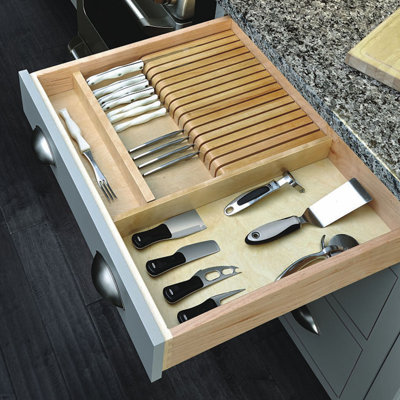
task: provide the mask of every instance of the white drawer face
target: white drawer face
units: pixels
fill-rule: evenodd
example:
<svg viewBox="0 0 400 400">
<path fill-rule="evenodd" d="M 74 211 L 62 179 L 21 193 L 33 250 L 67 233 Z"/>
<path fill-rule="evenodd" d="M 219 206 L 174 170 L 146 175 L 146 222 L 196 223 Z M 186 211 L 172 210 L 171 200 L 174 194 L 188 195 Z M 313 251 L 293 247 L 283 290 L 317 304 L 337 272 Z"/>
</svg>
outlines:
<svg viewBox="0 0 400 400">
<path fill-rule="evenodd" d="M 217 20 L 31 74 L 26 71 L 20 73 L 24 111 L 33 129 L 40 128 L 48 142 L 54 157 L 53 171 L 72 210 L 93 255 L 97 254 L 95 268 L 102 271 L 102 282 L 110 287 L 97 289 L 119 306 L 120 314 L 151 380 L 159 379 L 162 371 L 274 318 L 400 261 L 400 206 L 394 198 L 228 17 Z M 144 70 L 163 102 L 170 102 L 169 114 L 118 134 L 101 108 L 85 78 L 119 65 L 130 63 L 142 58 L 147 62 L 158 61 L 161 54 L 169 59 L 163 65 L 145 66 Z M 356 177 L 374 197 L 374 202 L 324 229 L 306 227 L 286 240 L 263 246 L 247 246 L 244 241 L 245 234 L 261 223 L 293 214 L 301 215 L 308 206 L 352 177 Z M 145 178 L 127 151 L 131 146 L 182 127 L 199 136 L 205 153 Z M 208 228 L 189 237 L 162 242 L 141 251 L 134 248 L 131 239 L 133 233 L 153 227 L 171 217 L 196 208 Z M 224 216 L 223 208 L 236 194 L 282 175 L 282 169 L 294 171 L 306 187 L 305 195 L 288 188 L 234 217 Z M 206 288 L 172 306 L 166 303 L 162 295 L 162 287 L 188 278 L 199 269 L 214 265 L 236 265 L 243 274 Z M 145 269 L 146 260 L 171 254 L 182 246 L 209 239 L 215 239 L 221 247 L 220 253 L 176 269 L 157 278 L 150 278 Z M 354 235 L 361 245 L 276 282 L 275 277 L 295 259 L 317 250 L 322 235 L 332 236 L 339 233 Z M 91 168 L 69 136 L 57 112 L 65 106 L 84 133 L 96 160 L 119 198 L 108 203 L 97 185 Z M 180 309 L 191 307 L 216 294 L 240 288 L 247 289 L 221 306 L 179 325 L 176 315 Z M 253 142 L 248 146 L 238 136 L 242 129 L 250 137 L 276 130 L 276 120 L 285 133 L 295 131 L 289 142 L 279 143 L 275 137 L 267 149 Z M 206 140 L 214 129 L 222 134 L 219 140 L 234 134 L 235 139 L 214 149 Z M 200 71 L 198 81 L 190 75 L 194 69 Z M 180 73 L 170 77 L 166 72 L 177 69 Z M 178 52 L 184 56 L 176 61 L 173 56 Z M 220 149 L 226 145 L 229 155 Z M 289 113 L 295 122 L 286 120 Z M 171 46 L 179 51 L 169 53 Z"/>
</svg>

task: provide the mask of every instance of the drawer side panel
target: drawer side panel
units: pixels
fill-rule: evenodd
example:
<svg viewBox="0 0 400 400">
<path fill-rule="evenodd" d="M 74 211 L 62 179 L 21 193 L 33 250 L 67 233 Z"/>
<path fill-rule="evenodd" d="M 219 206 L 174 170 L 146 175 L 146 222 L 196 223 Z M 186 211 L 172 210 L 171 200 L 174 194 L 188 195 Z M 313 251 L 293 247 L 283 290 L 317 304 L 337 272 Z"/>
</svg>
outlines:
<svg viewBox="0 0 400 400">
<path fill-rule="evenodd" d="M 52 169 L 93 255 L 99 250 L 111 269 L 120 291 L 124 307 L 120 314 L 126 326 L 137 351 L 150 378 L 153 381 L 161 377 L 165 337 L 130 270 L 121 248 L 94 196 L 97 195 L 88 185 L 74 159 L 41 95 L 31 77 L 27 71 L 20 71 L 20 78 L 21 93 L 24 111 L 32 128 L 39 125 L 50 144 L 57 165 Z"/>
</svg>

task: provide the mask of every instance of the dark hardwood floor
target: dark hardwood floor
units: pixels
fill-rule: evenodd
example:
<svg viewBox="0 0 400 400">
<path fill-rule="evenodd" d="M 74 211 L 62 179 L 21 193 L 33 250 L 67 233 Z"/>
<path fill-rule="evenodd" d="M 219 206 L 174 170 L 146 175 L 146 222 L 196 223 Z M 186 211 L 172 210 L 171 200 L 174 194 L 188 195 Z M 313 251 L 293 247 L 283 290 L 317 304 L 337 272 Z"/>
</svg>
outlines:
<svg viewBox="0 0 400 400">
<path fill-rule="evenodd" d="M 0 12 L 1 79 L 0 114 L 1 143 L 0 148 L 0 245 L 1 250 L 0 273 L 0 399 L 75 399 L 192 399 L 218 399 L 319 400 L 328 399 L 326 394 L 279 322 L 275 320 L 165 372 L 162 380 L 150 383 L 116 310 L 104 302 L 93 288 L 90 279 L 91 256 L 67 204 L 50 170 L 37 162 L 30 147 L 30 128 L 23 114 L 20 100 L 17 71 L 23 69 L 32 71 L 71 60 L 66 44 L 76 32 L 75 10 L 69 0 L 2 0 Z"/>
</svg>

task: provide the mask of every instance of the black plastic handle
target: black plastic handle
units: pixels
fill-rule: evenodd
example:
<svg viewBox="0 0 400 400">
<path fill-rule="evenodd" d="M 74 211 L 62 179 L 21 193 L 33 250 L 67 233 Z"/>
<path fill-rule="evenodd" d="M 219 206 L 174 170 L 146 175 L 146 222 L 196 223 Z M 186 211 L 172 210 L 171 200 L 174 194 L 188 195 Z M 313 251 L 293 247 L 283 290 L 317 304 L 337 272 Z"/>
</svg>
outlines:
<svg viewBox="0 0 400 400">
<path fill-rule="evenodd" d="M 199 315 L 217 307 L 218 306 L 215 301 L 211 298 L 209 298 L 202 303 L 191 308 L 183 310 L 178 312 L 177 316 L 178 322 L 182 323 Z"/>
<path fill-rule="evenodd" d="M 294 216 L 271 222 L 261 226 L 255 229 L 248 234 L 245 239 L 245 242 L 250 245 L 254 245 L 258 244 L 267 243 L 277 239 L 297 230 L 301 227 L 302 223 L 301 218 Z"/>
<path fill-rule="evenodd" d="M 259 187 L 247 193 L 236 202 L 240 206 L 247 203 L 257 199 L 262 196 L 271 191 L 269 185 L 264 185 L 266 186 Z"/>
<path fill-rule="evenodd" d="M 132 241 L 134 245 L 137 249 L 142 249 L 156 242 L 172 238 L 172 235 L 168 228 L 164 223 L 160 225 L 147 231 L 137 233 L 132 235 Z"/>
<path fill-rule="evenodd" d="M 150 260 L 146 263 L 146 267 L 147 271 L 150 275 L 154 277 L 159 275 L 173 268 L 183 264 L 187 261 L 186 260 L 183 254 L 179 252 L 177 252 L 172 255 L 156 259 Z"/>
<path fill-rule="evenodd" d="M 198 276 L 194 276 L 186 281 L 181 282 L 168 286 L 163 289 L 163 294 L 166 300 L 170 303 L 175 303 L 190 294 L 202 288 L 203 284 L 202 280 Z"/>
</svg>

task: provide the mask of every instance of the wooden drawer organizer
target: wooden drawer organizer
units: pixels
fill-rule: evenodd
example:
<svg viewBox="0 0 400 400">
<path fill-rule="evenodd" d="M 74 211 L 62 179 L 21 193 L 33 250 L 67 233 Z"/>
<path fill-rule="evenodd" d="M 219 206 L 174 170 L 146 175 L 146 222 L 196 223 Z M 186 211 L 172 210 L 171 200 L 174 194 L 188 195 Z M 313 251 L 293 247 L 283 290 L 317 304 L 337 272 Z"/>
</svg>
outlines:
<svg viewBox="0 0 400 400">
<path fill-rule="evenodd" d="M 163 370 L 271 319 L 394 264 L 400 260 L 400 207 L 398 201 L 244 34 L 230 18 L 217 20 L 31 74 L 63 140 L 73 149 L 57 110 L 66 106 L 92 147 L 94 156 L 118 196 L 118 201 L 107 203 L 98 189 L 89 166 L 76 151 L 77 164 L 87 180 L 91 179 L 95 202 L 111 216 L 104 217 L 109 227 L 117 233 L 115 239 L 140 290 L 163 337 Z M 84 79 L 89 76 L 139 59 L 145 60 L 145 72 L 169 110 L 168 115 L 117 134 Z M 356 177 L 373 197 L 374 201 L 325 229 L 308 226 L 282 240 L 266 245 L 249 247 L 244 242 L 244 237 L 253 228 L 274 219 L 301 214 L 312 203 L 352 177 Z M 201 153 L 196 157 L 144 179 L 126 149 L 179 128 L 184 128 Z M 131 234 L 159 223 L 170 217 L 192 209 L 197 210 L 207 226 L 206 230 L 186 238 L 163 242 L 141 251 L 133 249 Z M 197 269 L 216 264 L 238 265 L 243 273 L 188 297 L 174 307 L 166 304 L 161 293 L 162 286 L 190 277 Z M 145 270 L 145 260 L 172 253 L 181 246 L 205 239 L 215 239 L 223 250 L 219 253 L 177 269 L 156 279 L 149 278 Z M 291 171 L 306 189 L 305 195 L 290 189 L 284 189 L 234 217 L 224 217 L 223 207 L 238 193 L 277 177 L 286 169 Z M 330 237 L 337 233 L 346 233 L 358 238 L 360 246 L 310 267 L 278 282 L 273 281 L 284 267 L 300 256 L 317 250 L 322 234 Z M 235 300 L 179 326 L 175 317 L 178 310 L 197 304 L 213 294 L 238 288 L 247 288 Z"/>
</svg>

